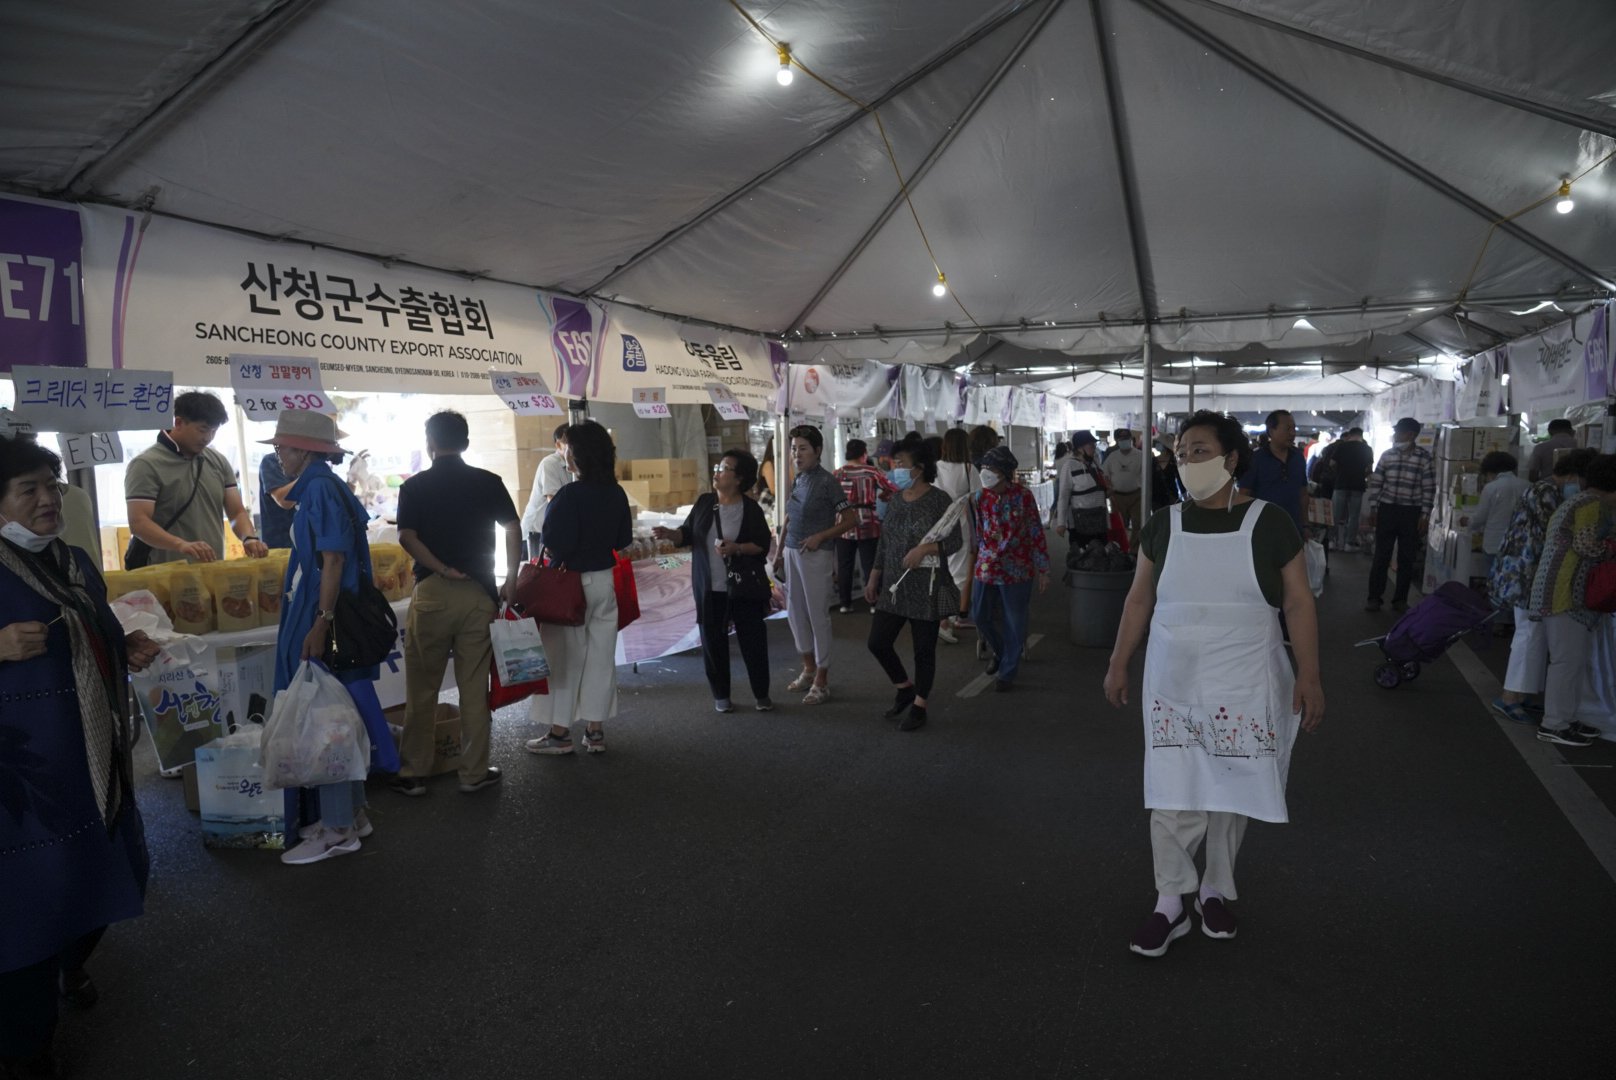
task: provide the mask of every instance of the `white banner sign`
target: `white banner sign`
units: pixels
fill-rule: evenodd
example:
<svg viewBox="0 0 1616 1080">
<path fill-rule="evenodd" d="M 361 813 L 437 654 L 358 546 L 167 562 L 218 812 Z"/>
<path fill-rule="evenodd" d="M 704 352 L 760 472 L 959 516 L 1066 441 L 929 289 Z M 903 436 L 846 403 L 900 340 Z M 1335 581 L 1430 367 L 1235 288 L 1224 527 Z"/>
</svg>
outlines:
<svg viewBox="0 0 1616 1080">
<path fill-rule="evenodd" d="M 74 433 L 167 429 L 172 423 L 172 375 L 165 371 L 111 371 L 90 369 L 16 366 L 13 370 L 16 418 L 32 425 L 35 430 Z"/>
<path fill-rule="evenodd" d="M 121 440 L 116 432 L 84 434 L 58 434 L 58 443 L 64 467 L 69 470 L 91 468 L 97 465 L 116 463 L 124 461 L 124 451 Z"/>
<path fill-rule="evenodd" d="M 1455 419 L 1462 421 L 1481 417 L 1497 416 L 1500 403 L 1499 365 L 1505 350 L 1499 349 L 1476 354 L 1461 370 L 1456 389 Z"/>
<path fill-rule="evenodd" d="M 550 392 L 542 377 L 529 374 L 492 371 L 488 373 L 494 392 L 518 415 L 562 415 L 566 412 Z"/>
<path fill-rule="evenodd" d="M 1508 345 L 1510 372 L 1510 399 L 1513 411 L 1528 412 L 1563 410 L 1584 403 L 1587 386 L 1584 364 L 1584 345 L 1575 339 L 1573 322 L 1568 320 L 1537 335 Z M 1582 320 L 1585 331 L 1590 323 Z"/>
<path fill-rule="evenodd" d="M 791 409 L 816 413 L 828 408 L 842 409 L 883 408 L 895 392 L 902 368 L 865 360 L 860 363 L 797 365 L 790 367 L 791 388 L 790 397 Z"/>
<path fill-rule="evenodd" d="M 313 411 L 335 416 L 336 410 L 324 393 L 318 363 L 314 358 L 231 354 L 230 359 L 231 385 L 237 400 L 249 419 L 256 421 L 272 421 L 283 411 Z"/>
<path fill-rule="evenodd" d="M 633 408 L 636 415 L 642 418 L 656 420 L 671 419 L 671 413 L 666 402 L 666 389 L 661 387 L 640 387 L 633 390 Z"/>
</svg>

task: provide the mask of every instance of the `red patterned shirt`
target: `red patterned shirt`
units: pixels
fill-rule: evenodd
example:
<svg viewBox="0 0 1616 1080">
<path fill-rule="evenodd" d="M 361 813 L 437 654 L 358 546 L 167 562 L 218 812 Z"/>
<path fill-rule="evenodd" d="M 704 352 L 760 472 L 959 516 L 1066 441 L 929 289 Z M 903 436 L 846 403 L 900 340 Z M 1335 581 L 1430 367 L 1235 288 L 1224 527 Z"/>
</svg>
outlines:
<svg viewBox="0 0 1616 1080">
<path fill-rule="evenodd" d="M 1020 484 L 1011 484 L 1002 492 L 982 491 L 973 498 L 972 513 L 977 542 L 976 580 L 987 584 L 1015 584 L 1032 580 L 1036 574 L 1047 573 L 1049 568 L 1047 546 L 1039 510 L 1031 491 Z"/>
<path fill-rule="evenodd" d="M 897 494 L 899 490 L 881 469 L 866 463 L 850 463 L 836 470 L 835 477 L 841 485 L 849 506 L 858 510 L 858 523 L 855 529 L 844 534 L 841 539 L 877 539 L 880 535 L 880 523 L 875 509 L 881 492 Z"/>
</svg>

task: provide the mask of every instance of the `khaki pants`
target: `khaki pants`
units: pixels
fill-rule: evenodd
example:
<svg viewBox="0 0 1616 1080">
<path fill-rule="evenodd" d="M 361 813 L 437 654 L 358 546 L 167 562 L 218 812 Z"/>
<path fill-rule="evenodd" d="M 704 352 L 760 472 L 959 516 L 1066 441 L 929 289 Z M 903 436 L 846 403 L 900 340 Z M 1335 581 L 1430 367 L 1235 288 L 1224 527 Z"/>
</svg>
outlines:
<svg viewBox="0 0 1616 1080">
<path fill-rule="evenodd" d="M 1151 810 L 1150 829 L 1156 886 L 1159 894 L 1181 896 L 1196 892 L 1202 881 L 1229 900 L 1237 899 L 1233 869 L 1248 819 L 1245 815 L 1225 812 Z M 1195 856 L 1204 839 L 1206 843 L 1205 878 L 1197 874 Z"/>
<path fill-rule="evenodd" d="M 416 584 L 407 618 L 405 654 L 407 697 L 405 727 L 401 743 L 401 776 L 426 778 L 432 773 L 438 692 L 451 651 L 460 701 L 462 740 L 460 778 L 463 783 L 481 781 L 488 767 L 491 719 L 487 699 L 492 650 L 489 626 L 497 615 L 497 605 L 479 583 L 433 575 Z"/>
<path fill-rule="evenodd" d="M 1142 501 L 1142 491 L 1137 490 L 1129 493 L 1110 492 L 1111 510 L 1121 516 L 1128 531 L 1130 540 L 1130 546 L 1136 546 L 1140 527 L 1140 512 Z"/>
</svg>

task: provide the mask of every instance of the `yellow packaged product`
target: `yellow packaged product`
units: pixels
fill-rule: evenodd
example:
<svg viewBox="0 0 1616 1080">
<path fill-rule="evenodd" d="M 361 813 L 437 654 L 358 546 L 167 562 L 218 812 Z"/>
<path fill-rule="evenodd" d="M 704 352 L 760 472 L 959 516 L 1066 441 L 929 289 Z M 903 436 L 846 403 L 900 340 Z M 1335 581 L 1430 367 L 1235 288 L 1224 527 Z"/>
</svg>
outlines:
<svg viewBox="0 0 1616 1080">
<path fill-rule="evenodd" d="M 283 598 L 284 577 L 287 560 L 273 550 L 268 557 L 251 561 L 255 583 L 255 602 L 260 626 L 278 626 Z"/>
<path fill-rule="evenodd" d="M 207 573 L 200 564 L 172 564 L 168 582 L 172 607 L 171 612 L 175 630 L 183 634 L 203 634 L 213 632 L 216 628 L 213 600 Z"/>
<path fill-rule="evenodd" d="M 145 590 L 152 592 L 172 622 L 174 617 L 170 583 L 173 569 L 180 564 L 170 563 L 162 563 L 126 572 L 133 586 L 127 591 Z"/>
<path fill-rule="evenodd" d="M 109 603 L 117 600 L 123 596 L 138 591 L 146 587 L 130 572 L 122 571 L 104 571 L 103 576 L 107 591 L 106 598 Z"/>
<path fill-rule="evenodd" d="M 257 577 L 255 560 L 227 560 L 206 565 L 205 574 L 214 599 L 216 629 L 222 632 L 256 629 L 259 625 L 257 602 Z"/>
</svg>

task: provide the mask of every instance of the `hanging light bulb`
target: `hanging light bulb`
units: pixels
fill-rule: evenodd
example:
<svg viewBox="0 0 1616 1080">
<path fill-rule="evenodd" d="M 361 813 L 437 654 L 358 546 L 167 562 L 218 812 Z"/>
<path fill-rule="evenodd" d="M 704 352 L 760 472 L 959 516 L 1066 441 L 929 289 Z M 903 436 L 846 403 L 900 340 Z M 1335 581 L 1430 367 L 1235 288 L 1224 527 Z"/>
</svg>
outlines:
<svg viewBox="0 0 1616 1080">
<path fill-rule="evenodd" d="M 777 83 L 782 87 L 791 85 L 794 77 L 790 50 L 788 45 L 782 42 L 777 44 L 777 50 L 779 58 L 779 68 L 776 74 Z"/>
<path fill-rule="evenodd" d="M 936 282 L 932 287 L 932 292 L 934 296 L 939 298 L 944 297 L 947 293 L 947 285 L 945 276 L 940 270 Z"/>
<path fill-rule="evenodd" d="M 1574 209 L 1574 202 L 1571 196 L 1571 187 L 1569 178 L 1564 178 L 1557 192 L 1559 198 L 1555 205 L 1556 211 L 1561 214 L 1568 214 Z"/>
</svg>

